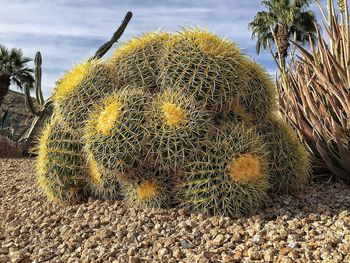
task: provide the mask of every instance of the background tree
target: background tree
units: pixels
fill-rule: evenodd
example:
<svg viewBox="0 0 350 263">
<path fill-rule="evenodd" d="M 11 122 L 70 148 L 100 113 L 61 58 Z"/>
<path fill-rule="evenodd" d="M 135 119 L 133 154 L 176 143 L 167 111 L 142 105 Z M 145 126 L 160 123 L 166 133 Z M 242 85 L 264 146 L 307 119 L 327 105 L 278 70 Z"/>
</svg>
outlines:
<svg viewBox="0 0 350 263">
<path fill-rule="evenodd" d="M 316 40 L 316 29 L 315 25 L 317 21 L 313 12 L 309 10 L 308 11 L 310 0 L 263 0 L 262 5 L 267 8 L 267 11 L 261 11 L 256 14 L 253 21 L 249 23 L 249 27 L 252 32 L 252 37 L 257 39 L 256 50 L 258 55 L 260 53 L 261 47 L 266 50 L 273 42 L 277 48 L 277 55 L 280 60 L 283 68 L 285 64 L 285 60 L 288 55 L 289 41 L 290 36 L 294 36 L 297 41 L 303 44 L 309 41 L 310 36 L 312 40 Z"/>
<path fill-rule="evenodd" d="M 12 83 L 16 85 L 21 89 L 22 89 L 25 83 L 28 83 L 30 87 L 34 87 L 33 86 L 34 79 L 32 74 L 33 70 L 27 67 L 27 63 L 32 59 L 23 56 L 22 50 L 15 48 L 9 49 L 2 45 L 0 45 L 0 105 L 9 90 L 10 84 Z"/>
</svg>

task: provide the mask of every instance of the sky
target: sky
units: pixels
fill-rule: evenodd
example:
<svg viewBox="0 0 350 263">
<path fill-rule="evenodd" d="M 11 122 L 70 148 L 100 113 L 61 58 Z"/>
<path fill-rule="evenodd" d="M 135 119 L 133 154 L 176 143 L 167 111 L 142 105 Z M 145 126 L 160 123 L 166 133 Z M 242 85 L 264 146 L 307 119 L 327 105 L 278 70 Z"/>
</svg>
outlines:
<svg viewBox="0 0 350 263">
<path fill-rule="evenodd" d="M 42 82 L 44 96 L 48 97 L 51 93 L 57 80 L 74 65 L 91 56 L 102 44 L 108 40 L 119 26 L 127 11 L 133 11 L 133 17 L 119 43 L 115 44 L 113 49 L 125 41 L 135 36 L 139 36 L 150 31 L 161 30 L 172 32 L 178 31 L 185 26 L 198 26 L 203 27 L 235 42 L 241 47 L 243 51 L 265 67 L 270 74 L 274 74 L 275 66 L 269 52 L 264 52 L 258 57 L 255 51 L 255 40 L 251 40 L 251 33 L 248 29 L 248 23 L 252 21 L 256 13 L 261 10 L 260 0 L 120 0 L 0 0 L 0 43 L 10 48 L 14 47 L 21 48 L 26 56 L 34 58 L 36 52 L 40 50 L 43 60 L 42 69 L 43 73 Z M 33 63 L 28 64 L 33 67 Z"/>
</svg>

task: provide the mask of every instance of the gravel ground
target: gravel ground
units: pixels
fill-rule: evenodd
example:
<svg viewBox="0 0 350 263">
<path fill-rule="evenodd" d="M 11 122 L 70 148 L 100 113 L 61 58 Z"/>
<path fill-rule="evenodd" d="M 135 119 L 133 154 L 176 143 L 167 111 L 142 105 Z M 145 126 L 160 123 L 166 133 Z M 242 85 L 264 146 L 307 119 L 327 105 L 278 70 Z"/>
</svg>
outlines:
<svg viewBox="0 0 350 263">
<path fill-rule="evenodd" d="M 122 201 L 109 201 L 91 200 L 87 203 L 63 207 L 48 203 L 45 198 L 37 189 L 35 184 L 34 161 L 27 159 L 0 159 L 0 262 L 217 262 L 350 262 L 350 188 L 337 182 L 312 184 L 302 193 L 295 196 L 272 197 L 260 213 L 251 216 L 238 219 L 223 217 L 208 217 L 201 214 L 189 214 L 180 209 L 162 210 L 145 210 L 129 207 Z"/>
</svg>

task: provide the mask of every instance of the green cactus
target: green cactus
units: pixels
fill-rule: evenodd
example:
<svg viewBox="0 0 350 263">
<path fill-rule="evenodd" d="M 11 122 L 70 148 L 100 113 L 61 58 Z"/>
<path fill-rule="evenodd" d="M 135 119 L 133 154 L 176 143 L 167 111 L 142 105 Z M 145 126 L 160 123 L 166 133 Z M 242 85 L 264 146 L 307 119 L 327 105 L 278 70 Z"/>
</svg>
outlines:
<svg viewBox="0 0 350 263">
<path fill-rule="evenodd" d="M 150 134 L 150 139 L 148 144 L 149 152 L 148 156 L 153 160 L 153 164 L 161 167 L 167 169 L 179 167 L 183 165 L 185 161 L 189 161 L 192 149 L 197 147 L 197 142 L 206 134 L 206 128 L 205 126 L 209 119 L 208 114 L 200 108 L 198 104 L 193 99 L 188 97 L 180 92 L 170 90 L 167 90 L 155 96 L 151 105 L 147 128 Z"/>
<path fill-rule="evenodd" d="M 133 15 L 131 11 L 128 11 L 126 14 L 122 23 L 117 30 L 113 35 L 110 40 L 105 43 L 95 52 L 94 56 L 91 57 L 90 60 L 93 60 L 102 58 L 110 49 L 113 45 L 113 44 L 117 42 L 124 32 Z"/>
<path fill-rule="evenodd" d="M 261 203 L 265 200 L 268 186 L 268 169 L 267 153 L 261 138 L 254 129 L 249 128 L 242 124 L 238 125 L 233 123 L 227 122 L 224 127 L 210 127 L 206 140 L 202 140 L 202 146 L 196 150 L 194 160 L 185 166 L 182 176 L 182 186 L 181 193 L 183 205 L 190 210 L 199 210 L 210 214 L 219 215 L 231 215 L 235 216 L 250 213 L 258 208 Z"/>
<path fill-rule="evenodd" d="M 269 154 L 269 169 L 271 174 L 270 181 L 272 192 L 280 194 L 292 194 L 303 189 L 308 180 L 309 168 L 309 157 L 307 151 L 300 142 L 290 126 L 282 120 L 277 115 L 271 115 L 268 121 L 260 127 L 260 132 L 266 144 Z"/>
<path fill-rule="evenodd" d="M 127 201 L 131 204 L 136 206 L 148 208 L 152 208 L 169 207 L 170 203 L 170 185 L 166 179 L 168 176 L 166 170 L 156 170 L 152 168 L 148 167 L 143 167 L 139 166 L 131 172 L 133 174 L 127 176 L 133 180 L 122 180 L 121 187 L 122 193 Z"/>
<path fill-rule="evenodd" d="M 234 109 L 238 112 L 242 112 L 246 119 L 254 123 L 258 123 L 266 119 L 270 113 L 277 109 L 276 97 L 277 98 L 276 90 L 271 78 L 263 68 L 255 62 L 247 58 L 241 61 L 246 73 L 244 77 L 245 81 L 246 91 L 243 93 L 239 94 L 238 99 L 235 104 Z"/>
<path fill-rule="evenodd" d="M 59 81 L 52 97 L 57 115 L 65 125 L 76 131 L 82 130 L 90 110 L 96 103 L 119 87 L 117 82 L 112 73 L 113 71 L 111 63 L 105 63 L 98 60 L 93 60 L 82 63 L 69 72 Z"/>
<path fill-rule="evenodd" d="M 44 129 L 39 140 L 38 156 L 37 161 L 38 179 L 39 185 L 44 192 L 51 201 L 62 203 L 70 203 L 78 201 L 82 199 L 86 193 L 87 178 L 87 174 L 83 152 L 83 146 L 79 138 L 78 138 L 68 129 L 61 124 L 56 117 L 53 117 Z"/>
<path fill-rule="evenodd" d="M 244 87 L 242 77 L 243 73 L 240 60 L 242 55 L 236 45 L 230 41 L 224 40 L 213 34 L 199 29 L 187 29 L 182 32 L 172 37 L 165 45 L 160 62 L 161 73 L 159 77 L 162 88 L 170 87 L 178 89 L 185 93 L 195 97 L 196 100 L 214 112 L 219 111 L 226 107 L 230 99 L 240 93 Z"/>
<path fill-rule="evenodd" d="M 115 92 L 103 99 L 100 104 L 96 104 L 94 109 L 89 116 L 84 133 L 84 137 L 86 152 L 94 158 L 103 168 L 111 171 L 116 174 L 125 172 L 143 158 L 144 150 L 144 145 L 148 138 L 148 132 L 145 126 L 146 105 L 147 97 L 141 89 L 131 88 L 127 88 Z"/>
<path fill-rule="evenodd" d="M 154 93 L 159 91 L 159 88 L 157 84 L 157 80 L 159 73 L 159 65 L 158 61 L 160 56 L 159 55 L 165 42 L 169 40 L 171 35 L 163 32 L 156 33 L 152 33 L 146 34 L 138 38 L 135 38 L 127 42 L 117 49 L 111 59 L 115 65 L 115 74 L 118 79 L 122 83 L 142 88 L 146 91 Z"/>
<path fill-rule="evenodd" d="M 116 199 L 120 197 L 120 189 L 119 180 L 118 176 L 114 173 L 106 169 L 100 165 L 90 156 L 88 160 L 89 180 L 88 181 L 91 191 L 96 197 L 107 200 L 112 199 Z"/>
</svg>

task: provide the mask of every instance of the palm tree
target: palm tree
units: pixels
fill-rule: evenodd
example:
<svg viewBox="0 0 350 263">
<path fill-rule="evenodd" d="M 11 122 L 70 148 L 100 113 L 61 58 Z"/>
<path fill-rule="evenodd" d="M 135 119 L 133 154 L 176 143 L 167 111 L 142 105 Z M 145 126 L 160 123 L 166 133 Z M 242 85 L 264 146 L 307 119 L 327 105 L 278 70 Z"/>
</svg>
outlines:
<svg viewBox="0 0 350 263">
<path fill-rule="evenodd" d="M 0 105 L 9 90 L 10 84 L 12 83 L 16 85 L 22 90 L 24 84 L 28 83 L 32 88 L 34 80 L 32 74 L 33 70 L 27 67 L 27 63 L 32 59 L 23 56 L 23 53 L 21 49 L 13 48 L 9 50 L 4 46 L 0 44 Z"/>
<path fill-rule="evenodd" d="M 295 36 L 297 41 L 303 44 L 309 42 L 309 38 L 316 41 L 316 20 L 315 15 L 312 11 L 308 10 L 310 0 L 263 0 L 261 4 L 269 10 L 265 11 L 261 11 L 256 14 L 253 21 L 248 25 L 252 32 L 252 36 L 257 38 L 256 50 L 259 55 L 262 46 L 266 50 L 272 42 L 275 44 L 278 52 L 276 56 L 280 55 L 281 64 L 284 68 L 286 56 L 288 56 L 289 40 L 290 36 Z"/>
</svg>

